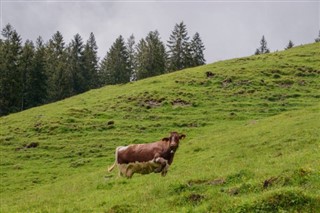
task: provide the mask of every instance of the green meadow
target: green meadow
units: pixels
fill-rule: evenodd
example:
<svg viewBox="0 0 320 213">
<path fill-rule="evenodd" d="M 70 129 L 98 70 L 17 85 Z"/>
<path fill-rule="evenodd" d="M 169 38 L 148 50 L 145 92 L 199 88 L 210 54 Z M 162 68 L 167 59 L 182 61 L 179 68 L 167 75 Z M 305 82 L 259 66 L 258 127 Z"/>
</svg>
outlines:
<svg viewBox="0 0 320 213">
<path fill-rule="evenodd" d="M 181 212 L 320 212 L 320 43 L 313 43 L 274 53 L 222 61 L 122 85 L 108 86 L 57 102 L 0 118 L 1 125 L 0 146 L 1 155 L 0 172 L 0 212 Z M 107 173 L 107 167 L 113 164 L 115 147 L 122 145 L 153 142 L 168 136 L 173 131 L 186 134 L 186 138 L 181 141 L 173 162 L 166 177 L 154 173 L 147 175 L 135 174 L 132 179 L 119 177 L 117 171 Z"/>
</svg>

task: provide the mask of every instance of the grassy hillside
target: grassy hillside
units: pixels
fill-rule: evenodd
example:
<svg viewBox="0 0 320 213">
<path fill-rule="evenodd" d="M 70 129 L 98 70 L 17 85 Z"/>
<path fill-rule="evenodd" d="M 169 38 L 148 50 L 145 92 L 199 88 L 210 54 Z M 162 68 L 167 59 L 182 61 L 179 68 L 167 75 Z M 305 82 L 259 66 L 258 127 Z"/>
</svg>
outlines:
<svg viewBox="0 0 320 213">
<path fill-rule="evenodd" d="M 316 212 L 320 211 L 320 167 L 319 159 L 320 125 L 319 119 L 320 110 L 320 43 L 297 47 L 282 52 L 223 61 L 123 85 L 109 86 L 58 102 L 0 118 L 1 124 L 0 148 L 1 152 L 0 177 L 0 196 L 1 212 L 197 212 L 252 212 L 263 211 Z M 161 177 L 160 174 L 136 175 L 130 180 L 117 177 L 117 172 L 107 173 L 106 168 L 113 163 L 115 146 L 136 143 L 145 143 L 155 141 L 168 135 L 172 131 L 184 132 L 188 137 L 183 140 L 166 177 Z M 210 77 L 205 76 L 208 71 L 212 73 Z"/>
</svg>

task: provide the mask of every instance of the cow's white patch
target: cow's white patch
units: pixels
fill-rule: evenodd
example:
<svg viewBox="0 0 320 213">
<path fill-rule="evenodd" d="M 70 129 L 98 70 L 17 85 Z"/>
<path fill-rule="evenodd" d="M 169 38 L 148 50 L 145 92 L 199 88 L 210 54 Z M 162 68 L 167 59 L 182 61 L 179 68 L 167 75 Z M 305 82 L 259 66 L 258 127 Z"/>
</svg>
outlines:
<svg viewBox="0 0 320 213">
<path fill-rule="evenodd" d="M 118 148 L 118 151 L 123 151 L 127 149 L 128 149 L 129 146 L 122 146 Z"/>
</svg>

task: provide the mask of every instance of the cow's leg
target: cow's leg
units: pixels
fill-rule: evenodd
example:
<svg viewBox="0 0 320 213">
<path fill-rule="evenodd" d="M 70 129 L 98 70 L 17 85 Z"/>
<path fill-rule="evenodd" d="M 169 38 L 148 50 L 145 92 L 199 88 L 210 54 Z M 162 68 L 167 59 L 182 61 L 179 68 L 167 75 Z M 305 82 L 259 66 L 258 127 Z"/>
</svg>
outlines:
<svg viewBox="0 0 320 213">
<path fill-rule="evenodd" d="M 129 179 L 133 176 L 134 172 L 134 166 L 129 164 L 127 168 L 126 167 L 125 176 Z"/>
<path fill-rule="evenodd" d="M 162 169 L 161 174 L 163 177 L 166 176 L 167 173 L 169 168 L 169 164 L 167 163 L 165 167 Z"/>
<path fill-rule="evenodd" d="M 167 160 L 166 160 L 163 158 L 159 156 L 154 158 L 154 162 L 161 164 L 161 167 L 158 168 L 153 171 L 156 173 L 158 173 L 162 171 L 167 165 Z"/>
<path fill-rule="evenodd" d="M 128 165 L 126 164 L 118 164 L 119 172 L 119 176 L 123 176 L 121 177 L 126 176 L 126 170 Z"/>
</svg>

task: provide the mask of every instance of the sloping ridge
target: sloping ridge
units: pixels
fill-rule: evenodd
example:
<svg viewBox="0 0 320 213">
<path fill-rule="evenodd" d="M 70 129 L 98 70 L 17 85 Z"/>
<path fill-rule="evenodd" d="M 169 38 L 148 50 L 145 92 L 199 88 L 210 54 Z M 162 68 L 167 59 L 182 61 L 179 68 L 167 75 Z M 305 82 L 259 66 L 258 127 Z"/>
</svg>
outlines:
<svg viewBox="0 0 320 213">
<path fill-rule="evenodd" d="M 160 209 L 174 212 L 192 210 L 202 212 L 236 211 L 243 212 L 260 210 L 269 211 L 319 211 L 319 165 L 316 161 L 319 147 L 319 107 L 320 43 L 301 46 L 282 52 L 223 61 L 122 85 L 108 86 L 58 102 L 0 118 L 1 122 L 1 212 L 31 212 L 36 211 L 63 212 L 67 211 L 154 212 Z M 106 174 L 106 167 L 114 161 L 114 147 L 121 145 L 150 142 L 166 136 L 171 130 L 187 134 L 186 140 L 182 141 L 176 157 L 167 177 L 163 178 L 156 174 L 135 177 L 131 180 L 117 179 L 115 174 Z"/>
</svg>

